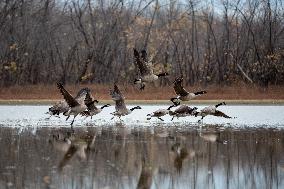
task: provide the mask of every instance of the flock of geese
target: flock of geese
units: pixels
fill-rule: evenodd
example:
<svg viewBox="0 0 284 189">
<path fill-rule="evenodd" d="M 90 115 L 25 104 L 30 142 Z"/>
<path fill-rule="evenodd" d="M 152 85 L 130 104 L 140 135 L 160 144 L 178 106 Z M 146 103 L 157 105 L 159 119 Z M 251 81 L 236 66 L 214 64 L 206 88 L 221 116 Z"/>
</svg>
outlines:
<svg viewBox="0 0 284 189">
<path fill-rule="evenodd" d="M 198 112 L 196 107 L 191 107 L 187 105 L 181 105 L 181 101 L 190 101 L 190 100 L 207 93 L 206 91 L 190 92 L 186 91 L 183 86 L 183 77 L 177 77 L 174 82 L 174 89 L 177 96 L 170 99 L 173 104 L 166 109 L 159 109 L 147 115 L 147 121 L 154 117 L 158 118 L 158 119 L 163 121 L 162 117 L 168 114 L 172 117 L 172 121 L 176 116 L 176 118 L 189 116 L 201 116 L 200 122 L 205 116 L 210 115 L 222 117 L 227 118 L 231 118 L 231 117 L 220 111 L 216 109 L 222 105 L 226 105 L 225 102 L 220 103 L 215 105 L 211 105 L 202 109 Z M 76 117 L 79 115 L 87 117 L 91 117 L 101 112 L 105 108 L 111 106 L 110 104 L 106 104 L 100 107 L 95 106 L 99 101 L 93 97 L 89 88 L 84 88 L 79 91 L 74 98 L 64 87 L 61 83 L 57 83 L 57 86 L 64 99 L 58 102 L 49 108 L 48 114 L 52 115 L 58 116 L 62 114 L 67 117 L 66 120 L 68 120 L 72 114 L 74 116 L 70 126 L 72 126 Z M 157 74 L 154 73 L 151 61 L 148 60 L 147 53 L 144 49 L 140 53 L 134 48 L 134 57 L 136 65 L 138 68 L 140 73 L 138 78 L 134 80 L 134 85 L 140 85 L 140 90 L 144 90 L 147 83 L 153 82 L 159 78 L 165 76 L 170 75 L 166 72 Z M 120 118 L 131 113 L 132 112 L 137 109 L 142 109 L 139 105 L 132 108 L 127 108 L 125 102 L 125 98 L 115 83 L 113 90 L 110 90 L 110 94 L 112 99 L 115 103 L 115 112 L 111 113 L 113 115 L 112 120 L 115 116 Z M 174 110 L 170 109 L 174 107 L 178 107 Z"/>
</svg>

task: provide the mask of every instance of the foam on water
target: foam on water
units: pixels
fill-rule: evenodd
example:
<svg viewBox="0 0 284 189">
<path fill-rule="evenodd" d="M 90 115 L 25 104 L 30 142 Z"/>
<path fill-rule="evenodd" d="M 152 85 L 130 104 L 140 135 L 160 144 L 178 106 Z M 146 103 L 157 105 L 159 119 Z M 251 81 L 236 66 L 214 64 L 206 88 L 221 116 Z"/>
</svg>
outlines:
<svg viewBox="0 0 284 189">
<path fill-rule="evenodd" d="M 203 125 L 211 124 L 220 125 L 223 127 L 256 127 L 279 128 L 284 128 L 284 106 L 262 106 L 240 105 L 228 105 L 217 108 L 230 116 L 236 117 L 232 119 L 228 119 L 220 117 L 208 116 L 204 117 Z M 146 115 L 158 109 L 163 108 L 167 109 L 168 105 L 139 105 L 143 108 L 140 110 L 135 110 L 129 115 L 123 117 L 122 121 L 117 118 L 111 119 L 113 116 L 109 113 L 114 112 L 114 106 L 106 108 L 99 114 L 93 117 L 93 119 L 78 116 L 74 123 L 74 127 L 89 126 L 104 126 L 113 125 L 120 123 L 126 126 L 198 126 L 202 125 L 196 122 L 201 118 L 193 116 L 171 120 L 171 116 L 167 115 L 163 117 L 164 121 L 163 122 L 155 118 L 146 121 Z M 68 121 L 64 121 L 66 117 L 61 115 L 60 118 L 54 117 L 47 119 L 50 115 L 45 114 L 48 110 L 49 106 L 16 106 L 0 106 L 0 125 L 8 127 L 53 127 L 64 126 L 69 127 L 72 119 L 72 116 Z M 204 107 L 207 105 L 195 105 L 199 109 Z M 130 105 L 129 109 L 135 105 Z"/>
</svg>

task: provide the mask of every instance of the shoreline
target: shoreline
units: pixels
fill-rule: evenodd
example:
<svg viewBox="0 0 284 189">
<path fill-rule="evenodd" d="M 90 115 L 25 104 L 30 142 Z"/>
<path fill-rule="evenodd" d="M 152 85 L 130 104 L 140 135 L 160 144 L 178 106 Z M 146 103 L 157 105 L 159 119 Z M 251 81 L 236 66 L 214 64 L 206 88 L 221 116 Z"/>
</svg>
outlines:
<svg viewBox="0 0 284 189">
<path fill-rule="evenodd" d="M 234 100 L 230 99 L 230 100 L 219 99 L 215 99 L 213 100 L 193 100 L 184 102 L 181 104 L 215 104 L 224 101 L 229 105 L 284 105 L 284 99 L 264 99 L 244 100 Z M 0 99 L 0 105 L 51 105 L 63 99 L 52 100 L 46 99 L 9 99 L 11 100 L 4 99 Z M 152 104 L 157 105 L 172 104 L 171 101 L 167 100 L 125 100 L 126 104 L 141 104 L 150 105 Z M 99 104 L 105 104 L 110 103 L 108 104 L 113 104 L 115 103 L 111 100 L 101 100 L 100 99 Z"/>
</svg>

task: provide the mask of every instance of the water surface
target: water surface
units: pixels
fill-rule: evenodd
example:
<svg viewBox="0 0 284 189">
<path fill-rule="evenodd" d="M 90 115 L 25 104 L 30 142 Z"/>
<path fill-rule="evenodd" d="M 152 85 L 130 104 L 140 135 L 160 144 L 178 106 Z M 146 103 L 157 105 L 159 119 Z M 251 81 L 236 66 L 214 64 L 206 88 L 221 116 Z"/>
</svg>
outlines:
<svg viewBox="0 0 284 189">
<path fill-rule="evenodd" d="M 215 124 L 222 125 L 226 127 L 264 127 L 268 128 L 275 127 L 279 128 L 284 126 L 284 106 L 262 105 L 263 106 L 237 105 L 218 106 L 219 110 L 234 118 L 232 119 L 228 119 L 220 117 L 206 116 L 204 119 L 203 124 Z M 55 117 L 51 117 L 51 119 L 47 119 L 49 116 L 45 114 L 48 110 L 49 106 L 2 106 L 0 108 L 0 125 L 15 127 L 35 127 L 50 126 L 54 127 L 59 126 L 69 126 L 72 120 L 65 121 L 66 117 L 62 116 L 59 118 Z M 167 109 L 169 106 L 153 105 L 139 105 L 143 108 L 140 110 L 135 110 L 129 115 L 123 117 L 122 122 L 130 127 L 134 125 L 138 126 L 169 125 L 182 126 L 186 124 L 192 125 L 196 125 L 200 117 L 193 117 L 193 116 L 171 120 L 171 116 L 167 115 L 163 117 L 164 121 L 163 122 L 154 118 L 150 121 L 146 120 L 146 115 L 161 108 Z M 117 118 L 111 120 L 112 116 L 110 113 L 114 112 L 114 106 L 106 108 L 99 114 L 93 117 L 93 119 L 85 118 L 78 116 L 74 123 L 74 127 L 89 126 L 101 126 L 112 125 L 121 121 Z M 201 109 L 205 107 L 205 105 L 191 105 Z M 130 105 L 129 109 L 135 105 Z"/>
<path fill-rule="evenodd" d="M 73 189 L 82 188 L 107 189 L 114 188 L 123 189 L 138 188 L 165 189 L 202 188 L 232 189 L 255 188 L 259 189 L 274 188 L 284 188 L 284 133 L 283 106 L 227 106 L 219 109 L 236 118 L 232 119 L 205 117 L 203 124 L 198 124 L 195 117 L 184 118 L 171 122 L 167 115 L 164 122 L 157 120 L 146 121 L 146 114 L 150 112 L 165 106 L 143 106 L 143 111 L 137 111 L 121 120 L 115 119 L 110 122 L 112 107 L 92 120 L 79 118 L 72 129 L 64 117 L 47 119 L 48 115 L 43 114 L 47 111 L 48 106 L 0 106 L 0 145 L 1 149 L 0 158 L 0 188 L 27 188 L 31 189 L 44 188 L 52 188 Z"/>
<path fill-rule="evenodd" d="M 283 151 L 284 143 L 283 131 L 271 129 L 221 129 L 212 124 L 200 129 L 172 127 L 163 127 L 141 128 L 137 127 L 129 128 L 119 124 L 109 127 L 99 127 L 77 128 L 73 131 L 69 128 L 42 128 L 35 131 L 31 129 L 21 130 L 17 128 L 4 127 L 0 129 L 0 143 L 1 147 L 0 162 L 0 188 L 91 188 L 216 188 L 220 189 L 225 188 L 284 188 L 284 155 Z"/>
</svg>

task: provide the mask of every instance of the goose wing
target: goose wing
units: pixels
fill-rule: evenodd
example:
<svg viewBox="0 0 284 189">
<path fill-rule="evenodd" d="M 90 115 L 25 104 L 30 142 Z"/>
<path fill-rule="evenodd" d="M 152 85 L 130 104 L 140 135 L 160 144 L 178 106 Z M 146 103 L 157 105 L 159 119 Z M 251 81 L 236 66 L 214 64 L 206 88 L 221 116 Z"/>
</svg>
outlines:
<svg viewBox="0 0 284 189">
<path fill-rule="evenodd" d="M 218 110 L 216 110 L 214 114 L 214 116 L 216 116 L 228 118 L 233 118 L 229 116 L 222 112 Z"/>
<path fill-rule="evenodd" d="M 77 94 L 75 98 L 76 101 L 80 104 L 85 104 L 85 99 L 87 94 L 89 93 L 89 94 L 92 99 L 92 95 L 90 94 L 91 90 L 88 88 L 82 88 Z"/>
<path fill-rule="evenodd" d="M 58 114 L 66 112 L 70 108 L 66 101 L 65 100 L 61 100 L 63 101 L 56 102 L 53 106 L 49 108 L 49 111 L 53 112 L 55 114 L 59 113 Z"/>
<path fill-rule="evenodd" d="M 78 105 L 79 105 L 79 104 L 67 90 L 65 90 L 65 89 L 61 83 L 57 83 L 57 86 L 64 98 L 67 103 L 70 107 L 74 107 Z"/>
<path fill-rule="evenodd" d="M 97 108 L 94 103 L 94 99 L 92 97 L 90 93 L 87 93 L 84 100 L 85 105 L 87 106 L 88 110 L 93 110 L 97 109 Z"/>
<path fill-rule="evenodd" d="M 177 78 L 176 78 L 174 82 L 174 89 L 176 94 L 181 96 L 185 96 L 189 94 L 183 87 L 182 82 L 183 84 L 183 78 L 181 77 Z"/>
<path fill-rule="evenodd" d="M 122 100 L 116 100 L 115 103 L 115 107 L 116 111 L 123 111 L 127 110 L 124 100 L 125 99 L 120 99 Z"/>
<path fill-rule="evenodd" d="M 112 98 L 115 102 L 115 107 L 116 111 L 122 111 L 127 110 L 124 99 L 124 97 L 120 91 L 117 85 L 114 85 L 114 89 L 111 94 Z"/>
<path fill-rule="evenodd" d="M 211 105 L 212 106 L 208 106 L 202 109 L 201 112 L 206 114 L 210 114 L 214 115 L 216 111 L 216 107 Z"/>
<path fill-rule="evenodd" d="M 148 63 L 147 58 L 147 54 L 145 50 L 144 49 L 141 53 L 141 55 L 142 53 L 141 58 L 139 53 L 135 48 L 134 51 L 134 56 L 136 65 L 137 65 L 141 75 L 143 75 L 141 76 L 151 74 L 153 73 L 152 64 Z"/>
</svg>

